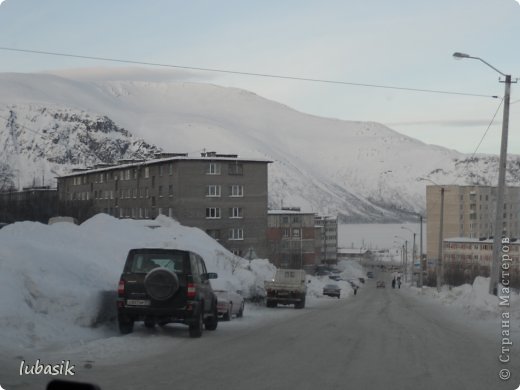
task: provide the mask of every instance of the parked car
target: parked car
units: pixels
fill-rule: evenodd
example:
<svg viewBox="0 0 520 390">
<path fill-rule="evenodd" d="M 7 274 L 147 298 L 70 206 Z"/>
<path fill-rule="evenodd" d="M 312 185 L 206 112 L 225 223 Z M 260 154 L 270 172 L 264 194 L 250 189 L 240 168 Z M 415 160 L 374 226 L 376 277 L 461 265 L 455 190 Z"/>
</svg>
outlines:
<svg viewBox="0 0 520 390">
<path fill-rule="evenodd" d="M 385 288 L 385 282 L 381 280 L 378 280 L 376 284 L 376 287 L 379 288 Z"/>
<path fill-rule="evenodd" d="M 336 274 L 337 275 L 329 275 L 329 279 L 336 281 L 338 281 L 342 280 L 340 276 Z"/>
<path fill-rule="evenodd" d="M 244 298 L 239 294 L 235 292 L 224 290 L 214 290 L 218 300 L 217 307 L 218 315 L 221 316 L 224 321 L 230 321 L 234 314 L 238 318 L 243 317 L 244 307 Z"/>
<path fill-rule="evenodd" d="M 374 275 L 372 271 L 368 271 L 367 274 L 367 278 L 371 279 L 375 276 Z"/>
<path fill-rule="evenodd" d="M 129 251 L 119 283 L 117 305 L 119 330 L 123 334 L 132 333 L 135 321 L 144 321 L 145 327 L 152 328 L 157 324 L 162 326 L 168 323 L 180 323 L 188 325 L 190 337 L 201 337 L 204 324 L 205 330 L 216 330 L 218 322 L 217 298 L 208 280 L 216 278 L 218 274 L 207 272 L 204 260 L 197 254 L 189 251 L 157 248 L 140 248 Z"/>
<path fill-rule="evenodd" d="M 340 298 L 340 291 L 341 291 L 340 287 L 334 284 L 328 284 L 324 286 L 323 291 L 323 295 L 327 295 L 327 296 Z"/>
</svg>

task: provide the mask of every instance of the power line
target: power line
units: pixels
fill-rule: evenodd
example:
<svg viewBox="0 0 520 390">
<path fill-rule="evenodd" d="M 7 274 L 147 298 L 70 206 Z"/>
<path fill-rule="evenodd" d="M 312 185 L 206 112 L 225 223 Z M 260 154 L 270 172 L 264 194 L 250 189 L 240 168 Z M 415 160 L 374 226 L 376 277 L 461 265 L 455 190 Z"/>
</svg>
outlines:
<svg viewBox="0 0 520 390">
<path fill-rule="evenodd" d="M 159 63 L 131 60 L 110 58 L 54 52 L 26 49 L 22 49 L 7 47 L 0 47 L 0 50 L 37 54 L 76 58 L 112 62 L 172 68 L 209 72 L 258 77 L 283 79 L 290 80 L 342 85 L 387 89 L 406 91 L 442 94 L 467 96 L 491 98 L 498 98 L 498 95 L 489 95 L 470 93 L 451 91 L 415 88 L 363 83 L 345 81 L 321 79 L 292 76 L 250 72 L 211 68 L 178 65 Z"/>
</svg>

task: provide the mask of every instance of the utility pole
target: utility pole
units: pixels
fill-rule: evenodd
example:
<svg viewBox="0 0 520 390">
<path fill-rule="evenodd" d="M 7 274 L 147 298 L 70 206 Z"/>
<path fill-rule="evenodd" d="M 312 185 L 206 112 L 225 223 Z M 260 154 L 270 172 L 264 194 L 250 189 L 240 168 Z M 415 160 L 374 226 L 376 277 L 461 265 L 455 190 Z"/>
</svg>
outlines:
<svg viewBox="0 0 520 390">
<path fill-rule="evenodd" d="M 423 218 L 424 217 L 420 216 L 420 251 L 419 262 L 420 266 L 419 287 L 422 288 L 423 284 L 423 266 L 422 262 L 423 246 Z"/>
<path fill-rule="evenodd" d="M 492 264 L 490 272 L 490 278 L 489 293 L 497 295 L 497 287 L 499 278 L 500 258 L 500 249 L 502 245 L 501 241 L 503 232 L 504 195 L 505 189 L 505 178 L 507 159 L 508 130 L 509 120 L 510 95 L 511 79 L 511 75 L 505 75 L 505 86 L 504 103 L 502 128 L 501 146 L 499 164 L 499 175 L 497 187 L 496 213 L 495 224 L 495 230 L 493 244 L 493 251 Z"/>
</svg>

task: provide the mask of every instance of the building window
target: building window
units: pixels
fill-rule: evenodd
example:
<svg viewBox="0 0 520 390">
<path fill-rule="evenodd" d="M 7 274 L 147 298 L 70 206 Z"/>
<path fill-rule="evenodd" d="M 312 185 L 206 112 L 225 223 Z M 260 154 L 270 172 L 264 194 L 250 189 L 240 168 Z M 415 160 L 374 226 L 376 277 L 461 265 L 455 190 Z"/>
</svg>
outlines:
<svg viewBox="0 0 520 390">
<path fill-rule="evenodd" d="M 231 175 L 243 175 L 243 164 L 239 163 L 233 163 L 228 165 L 228 174 Z"/>
<path fill-rule="evenodd" d="M 209 236 L 218 241 L 221 237 L 221 231 L 218 229 L 207 229 L 206 232 Z"/>
<path fill-rule="evenodd" d="M 209 219 L 217 219 L 221 218 L 221 210 L 220 208 L 210 207 L 208 208 L 206 208 L 206 218 Z"/>
<path fill-rule="evenodd" d="M 213 162 L 209 162 L 207 167 L 206 174 L 213 175 L 219 175 L 221 174 L 221 170 L 220 163 Z"/>
<path fill-rule="evenodd" d="M 292 230 L 292 234 L 293 238 L 300 238 L 301 234 L 301 229 L 297 228 L 293 228 Z"/>
<path fill-rule="evenodd" d="M 149 167 L 147 167 L 149 166 L 145 167 L 144 172 L 144 176 L 145 178 L 149 178 Z"/>
<path fill-rule="evenodd" d="M 163 193 L 162 192 L 163 188 L 162 186 L 158 186 L 158 195 L 159 197 L 163 197 Z"/>
<path fill-rule="evenodd" d="M 168 216 L 171 218 L 173 218 L 173 211 L 171 207 L 169 208 L 168 209 Z"/>
<path fill-rule="evenodd" d="M 168 196 L 172 197 L 173 195 L 173 185 L 169 185 L 168 190 Z"/>
<path fill-rule="evenodd" d="M 130 180 L 131 176 L 131 169 L 127 169 L 125 172 L 125 180 Z"/>
<path fill-rule="evenodd" d="M 159 176 L 161 176 L 162 178 L 163 174 L 163 165 L 159 165 Z"/>
<path fill-rule="evenodd" d="M 149 210 L 148 208 L 144 208 L 144 216 L 145 218 L 149 218 Z"/>
<path fill-rule="evenodd" d="M 152 176 L 152 178 L 151 187 L 154 188 L 155 186 L 155 176 Z"/>
<path fill-rule="evenodd" d="M 146 186 L 145 191 L 145 197 L 148 198 L 149 198 L 149 190 Z"/>
<path fill-rule="evenodd" d="M 243 229 L 241 228 L 233 228 L 229 230 L 229 239 L 232 240 L 243 240 Z"/>
<path fill-rule="evenodd" d="M 143 209 L 141 208 L 139 208 L 139 218 L 142 219 L 143 217 Z"/>
<path fill-rule="evenodd" d="M 243 218 L 243 209 L 239 207 L 229 208 L 230 216 L 230 218 Z"/>
<path fill-rule="evenodd" d="M 243 189 L 244 191 L 243 185 L 231 185 L 229 190 L 230 192 L 230 196 L 233 197 L 243 197 Z"/>
<path fill-rule="evenodd" d="M 163 209 L 162 208 L 158 208 L 158 215 L 163 215 Z"/>
<path fill-rule="evenodd" d="M 173 163 L 169 163 L 169 175 L 172 175 L 173 173 Z"/>
<path fill-rule="evenodd" d="M 300 216 L 293 216 L 293 223 L 300 223 Z"/>
<path fill-rule="evenodd" d="M 151 198 L 151 203 L 152 207 L 155 207 L 156 205 L 156 198 L 157 197 L 153 196 Z"/>
<path fill-rule="evenodd" d="M 286 228 L 284 228 L 283 231 L 283 237 L 286 238 L 290 237 L 290 229 Z"/>
<path fill-rule="evenodd" d="M 206 188 L 206 196 L 209 197 L 220 197 L 221 195 L 221 186 L 219 185 L 208 185 Z"/>
</svg>

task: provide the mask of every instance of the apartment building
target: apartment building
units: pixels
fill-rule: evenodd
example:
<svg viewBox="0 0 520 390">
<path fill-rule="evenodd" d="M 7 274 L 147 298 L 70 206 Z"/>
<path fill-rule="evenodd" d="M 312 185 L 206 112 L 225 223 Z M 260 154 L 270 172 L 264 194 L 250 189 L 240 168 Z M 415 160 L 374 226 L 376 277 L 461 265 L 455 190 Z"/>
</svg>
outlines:
<svg viewBox="0 0 520 390">
<path fill-rule="evenodd" d="M 441 189 L 444 188 L 443 239 L 456 237 L 479 238 L 488 238 L 494 236 L 494 226 L 496 211 L 496 187 L 488 186 L 428 185 L 426 189 L 427 235 L 427 257 L 432 260 L 438 257 L 441 200 Z M 503 234 L 509 237 L 520 237 L 520 187 L 506 187 L 505 194 L 505 201 L 503 213 Z"/>
<path fill-rule="evenodd" d="M 337 219 L 329 216 L 315 216 L 315 225 L 320 227 L 321 243 L 320 257 L 321 263 L 332 264 L 336 264 L 338 260 L 337 254 L 338 252 L 338 226 Z"/>
<path fill-rule="evenodd" d="M 479 239 L 463 237 L 456 237 L 447 239 L 443 241 L 443 257 L 444 279 L 448 284 L 455 285 L 460 285 L 466 283 L 472 284 L 476 276 L 489 277 L 492 259 L 493 243 L 493 239 Z M 512 260 L 507 266 L 511 267 L 507 270 L 510 274 L 510 283 L 512 287 L 520 288 L 520 241 L 513 239 L 508 246 L 508 254 Z"/>
<path fill-rule="evenodd" d="M 100 165 L 91 169 L 76 171 L 58 178 L 58 194 L 61 207 L 72 211 L 86 204 L 91 208 L 89 214 L 106 213 L 118 218 L 151 219 L 161 214 L 174 218 L 184 225 L 198 227 L 217 240 L 225 247 L 237 255 L 244 256 L 248 253 L 254 253 L 261 258 L 266 256 L 267 205 L 267 166 L 272 161 L 257 159 L 244 159 L 234 155 L 206 152 L 194 158 L 185 153 L 164 153 L 157 155 L 156 159 L 144 161 L 122 161 L 117 165 Z"/>
<path fill-rule="evenodd" d="M 273 264 L 280 268 L 313 269 L 318 264 L 320 264 L 321 242 L 321 227 L 315 225 L 315 214 L 311 213 L 301 212 L 299 208 L 283 208 L 279 210 L 269 210 L 267 225 L 268 257 Z"/>
</svg>

